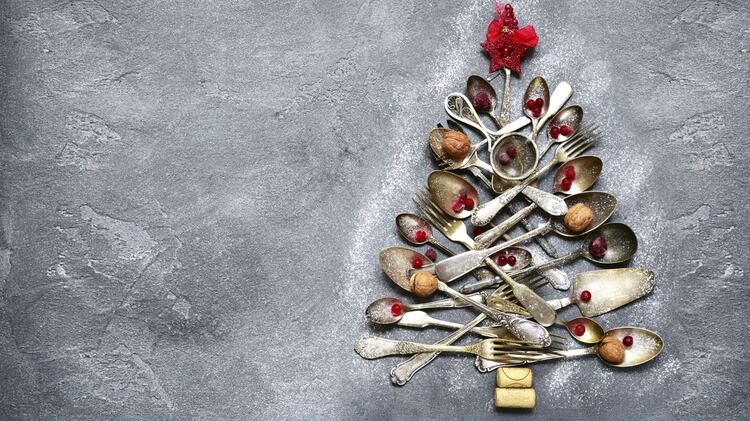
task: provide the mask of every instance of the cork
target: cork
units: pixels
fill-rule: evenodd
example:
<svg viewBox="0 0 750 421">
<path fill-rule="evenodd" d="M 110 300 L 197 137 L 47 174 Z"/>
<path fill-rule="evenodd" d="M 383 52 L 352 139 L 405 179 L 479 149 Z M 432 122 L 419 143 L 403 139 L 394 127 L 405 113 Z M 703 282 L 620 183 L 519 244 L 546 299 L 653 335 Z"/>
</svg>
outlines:
<svg viewBox="0 0 750 421">
<path fill-rule="evenodd" d="M 531 369 L 526 367 L 501 367 L 496 371 L 497 381 L 497 387 L 502 388 L 529 388 L 533 387 L 533 374 Z"/>
<path fill-rule="evenodd" d="M 520 409 L 532 409 L 535 407 L 536 399 L 535 390 L 530 388 L 495 388 L 495 405 L 497 408 Z"/>
</svg>

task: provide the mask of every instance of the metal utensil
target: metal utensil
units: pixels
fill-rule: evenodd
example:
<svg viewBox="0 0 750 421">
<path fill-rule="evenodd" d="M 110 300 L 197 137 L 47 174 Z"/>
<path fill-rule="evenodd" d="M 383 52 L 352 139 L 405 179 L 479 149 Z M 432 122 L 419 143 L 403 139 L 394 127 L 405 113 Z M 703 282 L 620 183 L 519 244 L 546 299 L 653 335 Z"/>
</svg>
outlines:
<svg viewBox="0 0 750 421">
<path fill-rule="evenodd" d="M 559 111 L 573 94 L 573 90 L 569 83 L 563 81 L 559 83 L 551 95 L 547 109 L 543 113 L 542 117 L 537 122 L 536 126 L 532 126 L 533 128 L 531 136 L 532 139 L 536 140 L 539 130 L 544 126 L 547 121 Z"/>
<path fill-rule="evenodd" d="M 450 117 L 475 129 L 484 135 L 485 139 L 480 144 L 488 141 L 488 148 L 491 148 L 494 139 L 508 133 L 515 132 L 528 125 L 531 121 L 526 117 L 521 117 L 503 126 L 500 130 L 494 131 L 489 130 L 482 122 L 479 118 L 469 99 L 461 93 L 456 92 L 448 95 L 444 102 L 444 108 Z"/>
<path fill-rule="evenodd" d="M 569 139 L 577 130 L 583 117 L 583 110 L 578 104 L 564 108 L 555 114 L 551 121 L 547 130 L 547 143 L 539 154 L 541 158 L 554 143 L 563 143 Z M 561 126 L 566 126 L 572 131 L 564 135 L 560 130 Z"/>
<path fill-rule="evenodd" d="M 537 147 L 534 141 L 527 136 L 521 133 L 510 133 L 497 139 L 490 151 L 490 161 L 494 174 L 508 180 L 516 181 L 525 179 L 536 169 L 539 159 L 539 155 Z M 512 149 L 514 153 L 513 157 L 509 156 L 508 152 Z"/>
<path fill-rule="evenodd" d="M 586 231 L 576 233 L 572 232 L 564 225 L 562 217 L 555 217 L 546 223 L 533 230 L 498 245 L 482 250 L 477 250 L 461 253 L 443 260 L 435 265 L 435 274 L 443 281 L 457 279 L 480 265 L 485 259 L 501 250 L 532 238 L 537 235 L 544 235 L 549 232 L 553 231 L 560 235 L 567 237 L 576 237 L 584 235 L 599 227 L 611 216 L 616 207 L 617 201 L 613 195 L 603 192 L 584 192 L 576 195 L 572 195 L 564 199 L 568 206 L 572 206 L 577 203 L 583 203 L 592 210 L 593 217 Z"/>
<path fill-rule="evenodd" d="M 497 95 L 493 87 L 487 80 L 480 76 L 476 75 L 472 75 L 467 79 L 466 94 L 476 111 L 489 115 L 497 126 L 500 129 L 503 125 L 495 111 L 497 104 Z"/>
<path fill-rule="evenodd" d="M 483 226 L 488 224 L 498 212 L 522 191 L 526 196 L 531 198 L 541 208 L 550 213 L 548 209 L 549 205 L 540 201 L 541 200 L 547 199 L 551 196 L 558 200 L 559 198 L 549 193 L 544 192 L 545 196 L 540 197 L 538 200 L 534 200 L 533 195 L 542 190 L 535 189 L 534 193 L 530 194 L 524 190 L 533 190 L 528 188 L 529 184 L 558 164 L 572 159 L 579 156 L 597 142 L 601 136 L 592 128 L 588 128 L 578 132 L 567 142 L 559 146 L 556 150 L 554 159 L 544 167 L 538 169 L 521 183 L 507 190 L 495 198 L 476 207 L 471 217 L 472 224 L 476 226 Z M 555 212 L 551 215 L 559 215 L 559 212 Z"/>
<path fill-rule="evenodd" d="M 531 79 L 523 97 L 523 111 L 525 115 L 531 119 L 532 125 L 532 138 L 535 138 L 539 128 L 539 121 L 546 113 L 549 107 L 550 97 L 548 84 L 544 78 L 540 76 L 536 76 Z M 534 112 L 527 104 L 530 100 L 535 101 L 541 99 L 542 103 L 539 108 L 538 112 Z"/>
<path fill-rule="evenodd" d="M 446 299 L 417 304 L 413 303 L 405 303 L 401 299 L 393 297 L 384 297 L 374 301 L 367 307 L 365 312 L 367 319 L 371 322 L 385 325 L 398 323 L 404 315 L 409 312 L 423 310 L 468 307 L 468 304 L 462 300 L 454 299 Z M 475 294 L 467 296 L 469 299 L 479 302 L 483 302 L 485 298 L 483 294 Z"/>
<path fill-rule="evenodd" d="M 612 336 L 621 341 L 626 336 L 632 336 L 633 344 L 625 349 L 625 356 L 623 362 L 616 364 L 604 360 L 597 352 L 600 345 L 584 348 L 554 351 L 541 356 L 539 351 L 528 352 L 523 348 L 514 353 L 506 346 L 507 354 L 497 357 L 493 360 L 479 357 L 475 360 L 475 365 L 480 372 L 487 372 L 503 366 L 524 364 L 542 361 L 591 355 L 596 354 L 602 362 L 610 366 L 622 368 L 638 366 L 651 361 L 659 355 L 664 347 L 664 340 L 656 333 L 640 327 L 621 327 L 611 329 L 605 333 L 605 336 Z"/>
<path fill-rule="evenodd" d="M 423 344 L 409 341 L 400 341 L 371 336 L 358 340 L 355 344 L 355 351 L 362 357 L 366 359 L 375 359 L 395 355 L 407 355 L 428 352 L 456 352 L 473 354 L 491 360 L 499 360 L 505 356 L 512 357 L 519 355 L 525 355 L 527 351 L 533 356 L 536 352 L 540 355 L 547 355 L 541 350 L 544 345 L 526 341 L 521 341 L 512 339 L 496 338 L 486 339 L 477 343 L 463 346 Z"/>
</svg>

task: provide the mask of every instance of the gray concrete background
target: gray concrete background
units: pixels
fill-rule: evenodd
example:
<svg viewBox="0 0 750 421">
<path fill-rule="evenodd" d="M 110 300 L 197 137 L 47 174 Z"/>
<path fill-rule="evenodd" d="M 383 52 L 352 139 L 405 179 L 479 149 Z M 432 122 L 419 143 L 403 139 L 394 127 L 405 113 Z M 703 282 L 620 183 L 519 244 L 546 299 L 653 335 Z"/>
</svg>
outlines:
<svg viewBox="0 0 750 421">
<path fill-rule="evenodd" d="M 567 79 L 577 91 L 573 99 L 609 134 L 595 152 L 605 160 L 605 174 L 597 188 L 614 192 L 621 202 L 614 220 L 628 222 L 639 236 L 640 250 L 632 264 L 651 268 L 658 274 L 657 289 L 649 298 L 598 319 L 606 326 L 641 325 L 662 333 L 668 346 L 658 360 L 636 370 L 615 371 L 592 359 L 543 364 L 535 368 L 538 408 L 530 413 L 499 413 L 492 408 L 493 376 L 476 373 L 469 357 L 442 356 L 401 389 L 390 385 L 387 372 L 400 358 L 363 361 L 352 350 L 354 340 L 371 332 L 387 337 L 435 341 L 446 332 L 375 329 L 364 321 L 364 307 L 379 296 L 400 294 L 379 271 L 377 250 L 401 243 L 392 227 L 395 214 L 413 209 L 410 199 L 434 166 L 426 147 L 426 133 L 445 116 L 441 103 L 447 93 L 461 89 L 469 73 L 485 74 L 488 62 L 478 47 L 494 8 L 492 1 L 434 2 L 404 0 L 379 2 L 107 1 L 2 1 L 0 61 L 2 186 L 0 192 L 0 409 L 1 419 L 597 419 L 739 419 L 748 417 L 747 261 L 748 97 L 750 18 L 745 1 L 672 0 L 653 5 L 637 1 L 516 2 L 521 23 L 537 25 L 541 45 L 524 62 L 524 75 L 513 80 L 514 116 L 520 115 L 520 96 L 531 75 L 543 74 L 552 85 Z M 437 313 L 453 321 L 469 320 L 471 311 Z M 570 274 L 595 268 L 586 261 L 565 268 Z M 545 287 L 544 297 L 562 297 L 564 293 Z M 561 250 L 575 245 L 553 239 Z M 578 310 L 569 308 L 561 316 L 574 317 Z"/>
</svg>

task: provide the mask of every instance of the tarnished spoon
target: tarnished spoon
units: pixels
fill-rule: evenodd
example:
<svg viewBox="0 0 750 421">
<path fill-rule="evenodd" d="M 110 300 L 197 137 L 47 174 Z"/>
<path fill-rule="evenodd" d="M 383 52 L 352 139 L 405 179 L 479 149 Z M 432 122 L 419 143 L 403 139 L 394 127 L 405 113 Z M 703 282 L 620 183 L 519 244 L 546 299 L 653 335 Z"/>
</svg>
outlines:
<svg viewBox="0 0 750 421">
<path fill-rule="evenodd" d="M 577 105 L 573 105 L 560 110 L 552 119 L 547 130 L 547 142 L 546 144 L 540 153 L 540 157 L 544 156 L 550 147 L 555 144 L 564 142 L 570 138 L 579 128 L 583 115 L 583 109 Z M 565 134 L 559 129 L 565 125 L 570 131 Z"/>
<path fill-rule="evenodd" d="M 573 94 L 573 90 L 569 83 L 563 81 L 558 84 L 551 96 L 545 99 L 545 104 L 542 108 L 542 115 L 536 121 L 536 125 L 532 119 L 532 132 L 530 137 L 535 140 L 539 131 L 551 117 L 559 111 Z M 545 81 L 544 88 L 539 91 L 542 93 L 549 92 Z M 533 117 L 535 112 L 527 108 L 526 109 L 531 115 Z M 526 107 L 528 99 L 524 98 L 524 106 Z"/>
<path fill-rule="evenodd" d="M 617 364 L 611 363 L 603 359 L 598 353 L 601 343 L 591 347 L 575 349 L 561 350 L 542 355 L 535 353 L 525 360 L 522 352 L 515 355 L 519 358 L 514 358 L 512 363 L 494 361 L 477 357 L 475 365 L 480 372 L 487 372 L 504 366 L 575 357 L 584 356 L 595 354 L 601 361 L 610 366 L 621 368 L 632 367 L 644 364 L 656 358 L 664 348 L 664 341 L 657 333 L 638 327 L 620 327 L 607 330 L 605 337 L 610 336 L 622 341 L 627 335 L 632 338 L 632 345 L 625 347 L 624 360 Z"/>
<path fill-rule="evenodd" d="M 392 297 L 385 297 L 373 301 L 367 308 L 365 312 L 367 319 L 371 322 L 384 325 L 397 323 L 406 313 L 414 311 L 423 310 L 457 308 L 467 307 L 470 305 L 461 300 L 455 299 L 446 299 L 417 304 L 413 303 L 406 303 L 398 298 Z M 482 302 L 485 297 L 481 294 L 474 294 L 467 297 L 474 301 Z"/>
<path fill-rule="evenodd" d="M 436 240 L 433 235 L 432 226 L 424 219 L 416 215 L 409 213 L 401 213 L 396 218 L 396 222 L 397 230 L 402 237 L 409 242 L 415 245 L 420 245 L 429 244 L 439 249 L 444 253 L 448 255 L 453 255 L 454 253 L 444 245 Z"/>
<path fill-rule="evenodd" d="M 456 330 L 462 328 L 463 324 L 447 321 L 435 318 L 422 311 L 410 311 L 405 313 L 401 319 L 397 322 L 397 326 L 422 329 L 428 327 L 438 327 Z M 491 326 L 474 327 L 469 331 L 483 337 L 494 338 L 514 338 L 504 327 L 497 325 L 489 325 Z"/>
<path fill-rule="evenodd" d="M 546 113 L 549 107 L 550 96 L 548 84 L 544 78 L 540 76 L 535 76 L 529 83 L 523 97 L 523 111 L 525 115 L 531 119 L 532 125 L 532 138 L 538 132 L 539 126 L 539 121 Z M 536 107 L 531 105 L 533 101 L 536 102 Z"/>
<path fill-rule="evenodd" d="M 566 204 L 570 207 L 578 203 L 583 203 L 592 210 L 592 219 L 587 228 L 581 232 L 572 232 L 563 224 L 563 217 L 554 217 L 544 224 L 526 233 L 498 245 L 482 250 L 467 251 L 448 258 L 435 265 L 435 273 L 443 282 L 456 279 L 481 265 L 484 259 L 508 247 L 515 245 L 532 238 L 537 235 L 544 235 L 552 231 L 564 237 L 578 237 L 587 234 L 600 226 L 609 219 L 616 207 L 617 201 L 613 195 L 603 192 L 584 192 L 564 198 Z"/>
<path fill-rule="evenodd" d="M 540 340 L 547 346 L 551 341 L 549 335 L 545 328 L 537 323 L 511 314 L 501 312 L 482 303 L 472 301 L 465 295 L 454 290 L 442 281 L 437 281 L 437 290 L 456 298 L 462 299 L 488 317 L 504 326 L 517 338 L 521 340 Z M 380 258 L 381 268 L 392 281 L 405 290 L 413 293 L 409 275 L 414 259 L 418 258 L 423 262 L 432 263 L 427 257 L 411 249 L 399 247 L 391 247 L 380 251 Z"/>
<path fill-rule="evenodd" d="M 511 181 L 519 181 L 524 179 L 531 175 L 537 167 L 539 156 L 538 150 L 534 141 L 525 135 L 520 133 L 510 133 L 497 139 L 490 152 L 490 163 L 495 174 L 504 179 Z"/>
<path fill-rule="evenodd" d="M 499 129 L 503 125 L 495 111 L 497 104 L 497 95 L 493 87 L 487 80 L 480 76 L 476 75 L 472 75 L 467 79 L 466 94 L 476 111 L 489 115 Z"/>
<path fill-rule="evenodd" d="M 531 121 L 526 117 L 521 117 L 503 126 L 500 130 L 494 131 L 489 130 L 482 122 L 479 118 L 469 99 L 461 93 L 454 92 L 448 95 L 444 102 L 444 108 L 450 117 L 479 131 L 485 136 L 485 140 L 479 143 L 480 145 L 487 141 L 489 149 L 496 138 L 508 133 L 515 132 L 528 125 Z"/>
</svg>

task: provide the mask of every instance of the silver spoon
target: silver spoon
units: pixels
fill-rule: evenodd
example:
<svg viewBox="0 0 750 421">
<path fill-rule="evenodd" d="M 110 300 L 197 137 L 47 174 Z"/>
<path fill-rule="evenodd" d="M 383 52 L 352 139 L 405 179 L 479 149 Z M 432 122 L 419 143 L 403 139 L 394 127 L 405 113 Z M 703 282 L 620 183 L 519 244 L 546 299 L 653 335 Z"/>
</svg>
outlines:
<svg viewBox="0 0 750 421">
<path fill-rule="evenodd" d="M 455 92 L 446 96 L 444 103 L 444 108 L 450 117 L 475 129 L 484 135 L 485 140 L 479 143 L 488 142 L 488 148 L 492 148 L 492 143 L 496 138 L 508 133 L 516 132 L 530 123 L 530 119 L 526 117 L 521 117 L 503 126 L 500 130 L 494 131 L 489 130 L 482 122 L 479 118 L 469 99 L 461 93 Z"/>
<path fill-rule="evenodd" d="M 367 319 L 371 322 L 385 325 L 398 323 L 406 313 L 422 310 L 441 309 L 469 307 L 469 305 L 461 300 L 453 299 L 446 299 L 417 304 L 413 303 L 406 303 L 398 298 L 392 297 L 385 297 L 376 300 L 369 305 L 365 312 Z M 467 297 L 474 301 L 482 302 L 485 297 L 481 294 L 474 294 Z"/>
<path fill-rule="evenodd" d="M 495 110 L 497 106 L 497 95 L 493 87 L 487 80 L 480 76 L 476 75 L 472 75 L 467 79 L 466 94 L 476 111 L 489 115 L 499 129 L 503 126 L 498 115 L 496 114 Z"/>
<path fill-rule="evenodd" d="M 540 157 L 544 156 L 550 147 L 557 143 L 562 143 L 567 140 L 577 131 L 583 117 L 583 109 L 577 105 L 573 105 L 560 110 L 552 119 L 547 130 L 547 142 L 540 153 Z M 570 131 L 565 133 L 565 126 Z"/>
<path fill-rule="evenodd" d="M 457 279 L 480 265 L 485 259 L 501 250 L 532 238 L 537 235 L 544 235 L 552 231 L 564 237 L 577 237 L 587 234 L 602 225 L 614 212 L 617 202 L 615 197 L 609 193 L 599 192 L 586 192 L 565 198 L 565 202 L 569 207 L 581 202 L 592 210 L 593 218 L 585 231 L 576 233 L 569 230 L 563 223 L 563 217 L 554 217 L 549 221 L 533 230 L 501 244 L 482 250 L 468 251 L 448 258 L 435 265 L 435 274 L 443 281 Z"/>
</svg>

